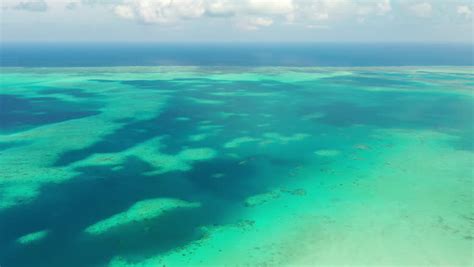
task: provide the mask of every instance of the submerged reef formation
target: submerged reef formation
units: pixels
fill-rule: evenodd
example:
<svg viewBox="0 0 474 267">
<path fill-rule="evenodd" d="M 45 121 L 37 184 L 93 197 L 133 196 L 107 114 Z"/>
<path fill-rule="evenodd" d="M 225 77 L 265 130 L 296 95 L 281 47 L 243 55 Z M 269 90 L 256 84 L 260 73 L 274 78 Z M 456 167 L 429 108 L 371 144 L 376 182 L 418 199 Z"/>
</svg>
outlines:
<svg viewBox="0 0 474 267">
<path fill-rule="evenodd" d="M 44 230 L 40 231 L 27 234 L 18 238 L 17 241 L 19 244 L 23 245 L 27 245 L 31 243 L 34 243 L 39 241 L 47 236 L 48 232 L 47 230 Z"/>
<path fill-rule="evenodd" d="M 128 209 L 125 211 L 112 216 L 96 223 L 86 228 L 85 232 L 93 235 L 104 234 L 114 229 L 125 225 L 155 218 L 168 211 L 179 208 L 195 208 L 201 205 L 198 203 L 190 203 L 182 200 L 174 199 L 164 199 L 161 198 L 157 199 L 149 199 L 140 201 L 134 204 Z"/>
<path fill-rule="evenodd" d="M 302 188 L 297 188 L 299 189 L 279 189 L 273 190 L 269 192 L 256 195 L 249 197 L 245 200 L 244 205 L 246 207 L 252 207 L 260 205 L 279 198 L 285 193 L 296 196 L 305 196 L 307 192 L 306 190 Z"/>
<path fill-rule="evenodd" d="M 331 157 L 336 156 L 340 154 L 340 151 L 336 150 L 318 150 L 314 152 L 316 155 L 324 157 Z"/>
<path fill-rule="evenodd" d="M 101 68 L 2 68 L 0 105 L 0 265 L 5 266 L 287 266 L 381 265 L 394 266 L 472 266 L 472 202 L 474 148 L 472 120 L 474 105 L 472 68 L 450 67 L 319 68 L 265 67 L 108 67 Z"/>
</svg>

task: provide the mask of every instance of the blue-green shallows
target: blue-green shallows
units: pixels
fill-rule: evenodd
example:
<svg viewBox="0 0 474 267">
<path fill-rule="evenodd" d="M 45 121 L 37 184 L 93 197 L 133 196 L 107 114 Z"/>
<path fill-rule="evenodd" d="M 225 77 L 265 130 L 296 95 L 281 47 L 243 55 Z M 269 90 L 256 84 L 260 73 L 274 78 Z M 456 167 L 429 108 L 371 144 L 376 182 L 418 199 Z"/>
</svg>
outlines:
<svg viewBox="0 0 474 267">
<path fill-rule="evenodd" d="M 5 266 L 268 266 L 301 265 L 323 266 L 354 265 L 433 266 L 438 265 L 472 266 L 473 180 L 473 92 L 474 76 L 470 67 L 337 68 L 127 67 L 105 68 L 1 68 L 0 111 L 0 265 Z"/>
</svg>

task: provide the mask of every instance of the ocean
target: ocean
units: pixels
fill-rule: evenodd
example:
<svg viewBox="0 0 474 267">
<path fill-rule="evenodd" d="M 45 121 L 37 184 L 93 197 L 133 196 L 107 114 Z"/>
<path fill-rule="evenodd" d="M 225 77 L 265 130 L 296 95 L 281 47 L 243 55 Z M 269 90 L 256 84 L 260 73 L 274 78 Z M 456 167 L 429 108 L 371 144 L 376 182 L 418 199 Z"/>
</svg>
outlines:
<svg viewBox="0 0 474 267">
<path fill-rule="evenodd" d="M 28 266 L 296 266 L 382 265 L 387 266 L 468 266 L 473 264 L 473 195 L 474 73 L 471 47 L 463 45 L 349 45 L 285 46 L 208 46 L 169 45 L 133 44 L 108 46 L 44 44 L 39 46 L 3 45 L 0 90 L 0 265 L 4 267 Z"/>
<path fill-rule="evenodd" d="M 160 43 L 4 43 L 0 45 L 0 65 L 7 67 L 74 67 L 87 66 L 91 67 L 118 66 L 230 66 L 340 66 L 447 66 L 472 66 L 474 61 L 474 49 L 472 44 L 443 43 L 296 43 Z"/>
</svg>

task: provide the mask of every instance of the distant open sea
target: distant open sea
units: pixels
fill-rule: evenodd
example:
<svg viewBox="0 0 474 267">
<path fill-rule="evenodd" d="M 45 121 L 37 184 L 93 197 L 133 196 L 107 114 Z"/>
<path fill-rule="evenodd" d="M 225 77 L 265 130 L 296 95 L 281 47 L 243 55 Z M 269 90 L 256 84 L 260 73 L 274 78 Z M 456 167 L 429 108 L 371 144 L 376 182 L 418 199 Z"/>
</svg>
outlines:
<svg viewBox="0 0 474 267">
<path fill-rule="evenodd" d="M 85 67 L 102 66 L 153 66 L 160 65 L 187 66 L 191 65 L 198 66 L 436 66 L 472 66 L 474 61 L 474 52 L 472 44 L 432 44 L 384 43 L 373 44 L 355 43 L 298 43 L 294 44 L 286 43 L 281 44 L 273 43 L 242 43 L 238 44 L 222 43 L 159 44 L 155 43 L 2 43 L 0 49 L 1 66 L 7 67 L 64 67 L 81 66 Z"/>
</svg>

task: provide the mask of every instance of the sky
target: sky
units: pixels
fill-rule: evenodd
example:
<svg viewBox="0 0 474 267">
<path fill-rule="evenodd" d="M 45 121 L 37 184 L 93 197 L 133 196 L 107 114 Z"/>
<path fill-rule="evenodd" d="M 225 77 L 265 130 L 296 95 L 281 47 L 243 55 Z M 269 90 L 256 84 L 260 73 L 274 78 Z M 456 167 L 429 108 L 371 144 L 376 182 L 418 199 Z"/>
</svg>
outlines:
<svg viewBox="0 0 474 267">
<path fill-rule="evenodd" d="M 279 0 L 2 0 L 0 37 L 2 42 L 174 42 L 463 42 L 474 43 L 473 13 L 474 7 L 474 0 Z"/>
</svg>

